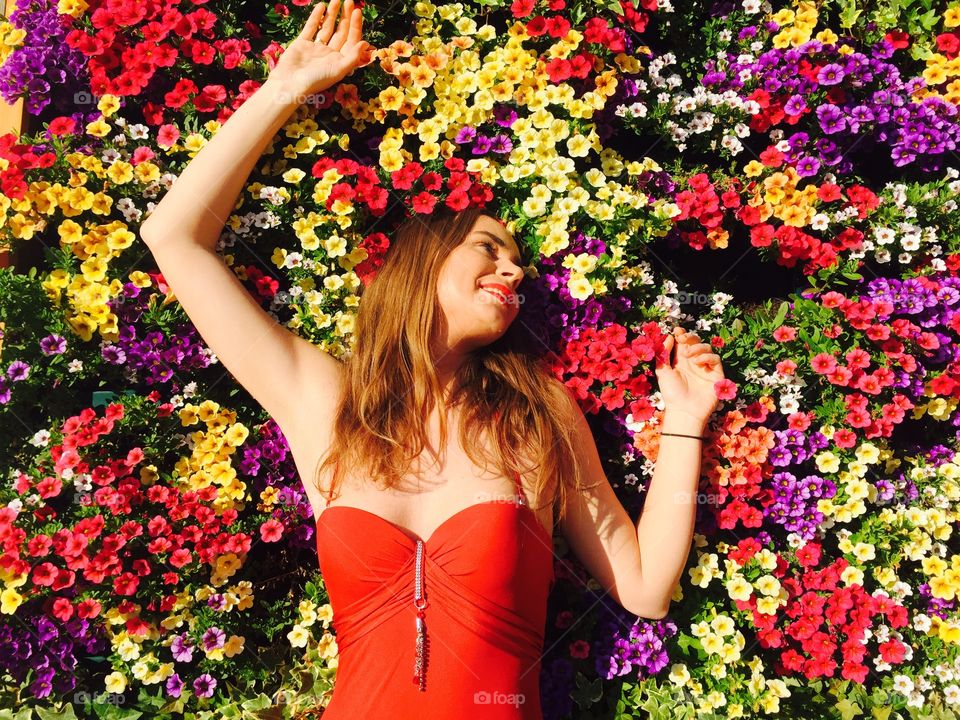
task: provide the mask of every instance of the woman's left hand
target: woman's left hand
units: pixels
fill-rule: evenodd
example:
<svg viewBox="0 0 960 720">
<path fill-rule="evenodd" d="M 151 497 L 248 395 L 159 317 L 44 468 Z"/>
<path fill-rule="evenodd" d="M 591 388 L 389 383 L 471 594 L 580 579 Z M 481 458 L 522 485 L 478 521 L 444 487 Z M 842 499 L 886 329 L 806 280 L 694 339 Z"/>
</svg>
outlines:
<svg viewBox="0 0 960 720">
<path fill-rule="evenodd" d="M 700 338 L 694 333 L 689 333 L 678 327 L 664 341 L 664 355 L 658 359 L 655 370 L 659 387 L 666 409 L 685 413 L 706 423 L 719 402 L 713 385 L 724 378 L 721 358 L 712 352 L 712 346 L 700 342 Z M 671 365 L 671 358 L 675 346 L 677 350 L 676 362 Z"/>
</svg>

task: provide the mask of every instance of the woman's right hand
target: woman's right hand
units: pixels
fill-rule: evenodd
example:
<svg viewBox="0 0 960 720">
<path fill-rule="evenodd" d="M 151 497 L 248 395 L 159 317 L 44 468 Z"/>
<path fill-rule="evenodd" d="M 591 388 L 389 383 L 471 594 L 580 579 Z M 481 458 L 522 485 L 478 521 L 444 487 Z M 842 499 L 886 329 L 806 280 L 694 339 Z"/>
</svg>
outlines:
<svg viewBox="0 0 960 720">
<path fill-rule="evenodd" d="M 345 0 L 341 19 L 334 31 L 341 0 L 331 0 L 328 6 L 322 1 L 315 6 L 299 35 L 287 46 L 269 75 L 268 80 L 285 88 L 290 92 L 306 95 L 322 92 L 335 84 L 355 70 L 372 62 L 375 50 L 372 45 L 362 40 L 362 14 L 360 8 L 354 8 L 353 0 Z"/>
</svg>

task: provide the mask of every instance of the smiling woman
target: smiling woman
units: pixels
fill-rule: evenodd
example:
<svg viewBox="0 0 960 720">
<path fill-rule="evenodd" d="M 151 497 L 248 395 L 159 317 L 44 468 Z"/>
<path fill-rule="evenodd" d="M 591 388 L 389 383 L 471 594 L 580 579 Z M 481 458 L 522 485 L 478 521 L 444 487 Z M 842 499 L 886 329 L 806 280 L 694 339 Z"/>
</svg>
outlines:
<svg viewBox="0 0 960 720">
<path fill-rule="evenodd" d="M 396 487 L 409 469 L 409 460 L 430 447 L 423 419 L 437 412 L 439 430 L 438 449 L 447 446 L 447 413 L 438 410 L 460 407 L 459 442 L 478 466 L 492 461 L 504 478 L 526 465 L 539 466 L 531 492 L 550 506 L 573 483 L 572 440 L 567 424 L 572 403 L 567 390 L 539 364 L 544 348 L 539 348 L 517 319 L 526 258 L 501 221 L 477 208 L 457 212 L 441 211 L 427 217 L 413 216 L 395 234 L 376 279 L 364 290 L 356 321 L 354 354 L 344 369 L 342 396 L 331 431 L 331 445 L 315 477 L 336 465 L 364 469 L 363 475 L 381 480 L 383 487 Z M 483 453 L 482 432 L 494 437 L 495 458 Z M 536 438 L 535 446 L 517 447 L 517 438 Z M 337 490 L 340 478 L 333 478 L 329 491 Z"/>
<path fill-rule="evenodd" d="M 546 368 L 546 347 L 519 321 L 526 256 L 501 219 L 477 208 L 412 215 L 392 236 L 379 273 L 364 289 L 355 322 L 352 352 L 343 364 L 278 324 L 249 296 L 213 250 L 217 236 L 257 155 L 290 114 L 290 100 L 322 91 L 373 57 L 362 37 L 361 13 L 347 0 L 338 27 L 339 1 L 317 6 L 298 38 L 288 46 L 268 79 L 191 162 L 141 232 L 185 310 L 220 360 L 277 421 L 287 438 L 316 517 L 318 556 L 333 610 L 340 660 L 336 690 L 324 716 L 330 720 L 389 715 L 394 718 L 457 717 L 540 720 L 539 678 L 548 594 L 553 577 L 552 531 L 558 523 L 572 551 L 600 586 L 631 613 L 662 618 L 690 547 L 693 504 L 675 499 L 696 481 L 702 428 L 715 403 L 709 347 L 679 335 L 676 369 L 669 360 L 673 337 L 657 371 L 669 410 L 664 423 L 665 448 L 640 522 L 634 525 L 606 479 L 590 429 L 572 393 Z"/>
</svg>

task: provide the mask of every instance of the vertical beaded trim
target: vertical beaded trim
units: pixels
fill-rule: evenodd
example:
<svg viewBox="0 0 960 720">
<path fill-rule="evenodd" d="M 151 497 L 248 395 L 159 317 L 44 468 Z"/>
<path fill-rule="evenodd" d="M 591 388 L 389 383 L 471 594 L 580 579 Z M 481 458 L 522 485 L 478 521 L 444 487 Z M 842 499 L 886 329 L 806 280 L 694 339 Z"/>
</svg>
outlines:
<svg viewBox="0 0 960 720">
<path fill-rule="evenodd" d="M 416 651 L 413 682 L 417 684 L 420 691 L 425 691 L 425 677 L 427 648 L 426 643 L 425 612 L 426 602 L 423 591 L 423 555 L 424 545 L 422 540 L 417 539 L 415 570 L 414 606 L 416 609 Z"/>
</svg>

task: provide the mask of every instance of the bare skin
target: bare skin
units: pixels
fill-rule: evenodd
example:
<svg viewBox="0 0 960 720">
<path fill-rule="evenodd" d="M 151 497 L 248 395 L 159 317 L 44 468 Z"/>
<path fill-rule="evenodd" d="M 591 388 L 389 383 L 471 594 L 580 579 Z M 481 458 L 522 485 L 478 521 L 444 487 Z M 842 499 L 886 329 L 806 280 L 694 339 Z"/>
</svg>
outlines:
<svg viewBox="0 0 960 720">
<path fill-rule="evenodd" d="M 362 19 L 352 0 L 345 0 L 339 22 L 340 0 L 318 4 L 296 40 L 289 45 L 265 84 L 249 98 L 194 158 L 141 227 L 140 234 L 184 310 L 226 368 L 274 418 L 286 435 L 316 518 L 326 507 L 325 497 L 312 481 L 316 463 L 332 442 L 331 421 L 342 390 L 342 366 L 334 358 L 273 320 L 251 297 L 215 251 L 219 234 L 259 156 L 296 107 L 296 99 L 323 91 L 373 59 L 375 50 L 362 39 Z M 570 547 L 592 577 L 627 610 L 643 617 L 663 618 L 688 555 L 692 537 L 701 443 L 682 434 L 702 435 L 715 406 L 714 383 L 723 378 L 719 357 L 694 334 L 677 329 L 665 347 L 677 355 L 657 364 L 657 376 L 667 409 L 661 430 L 682 435 L 664 436 L 642 518 L 635 524 L 624 509 L 603 472 L 596 446 L 581 410 L 571 402 L 575 449 L 589 490 L 569 494 L 567 516 L 559 526 Z M 393 491 L 381 491 L 364 478 L 346 477 L 335 504 L 359 507 L 425 539 L 447 520 L 470 505 L 515 496 L 514 480 L 477 468 L 458 444 L 456 408 L 447 411 L 450 431 L 438 465 L 430 464 L 439 439 L 438 409 L 426 420 L 430 444 L 421 460 L 422 476 Z M 486 225 L 505 242 L 483 260 L 477 245 L 456 249 L 466 268 L 451 266 L 437 292 L 442 307 L 452 318 L 431 349 L 442 384 L 450 378 L 466 352 L 495 340 L 515 318 L 514 308 L 493 304 L 481 287 L 488 279 L 514 291 L 521 282 L 515 243 L 499 222 Z M 550 506 L 537 511 L 542 526 L 553 533 Z M 545 505 L 545 499 L 526 496 L 531 507 Z M 330 477 L 320 477 L 321 486 L 328 487 Z"/>
</svg>

